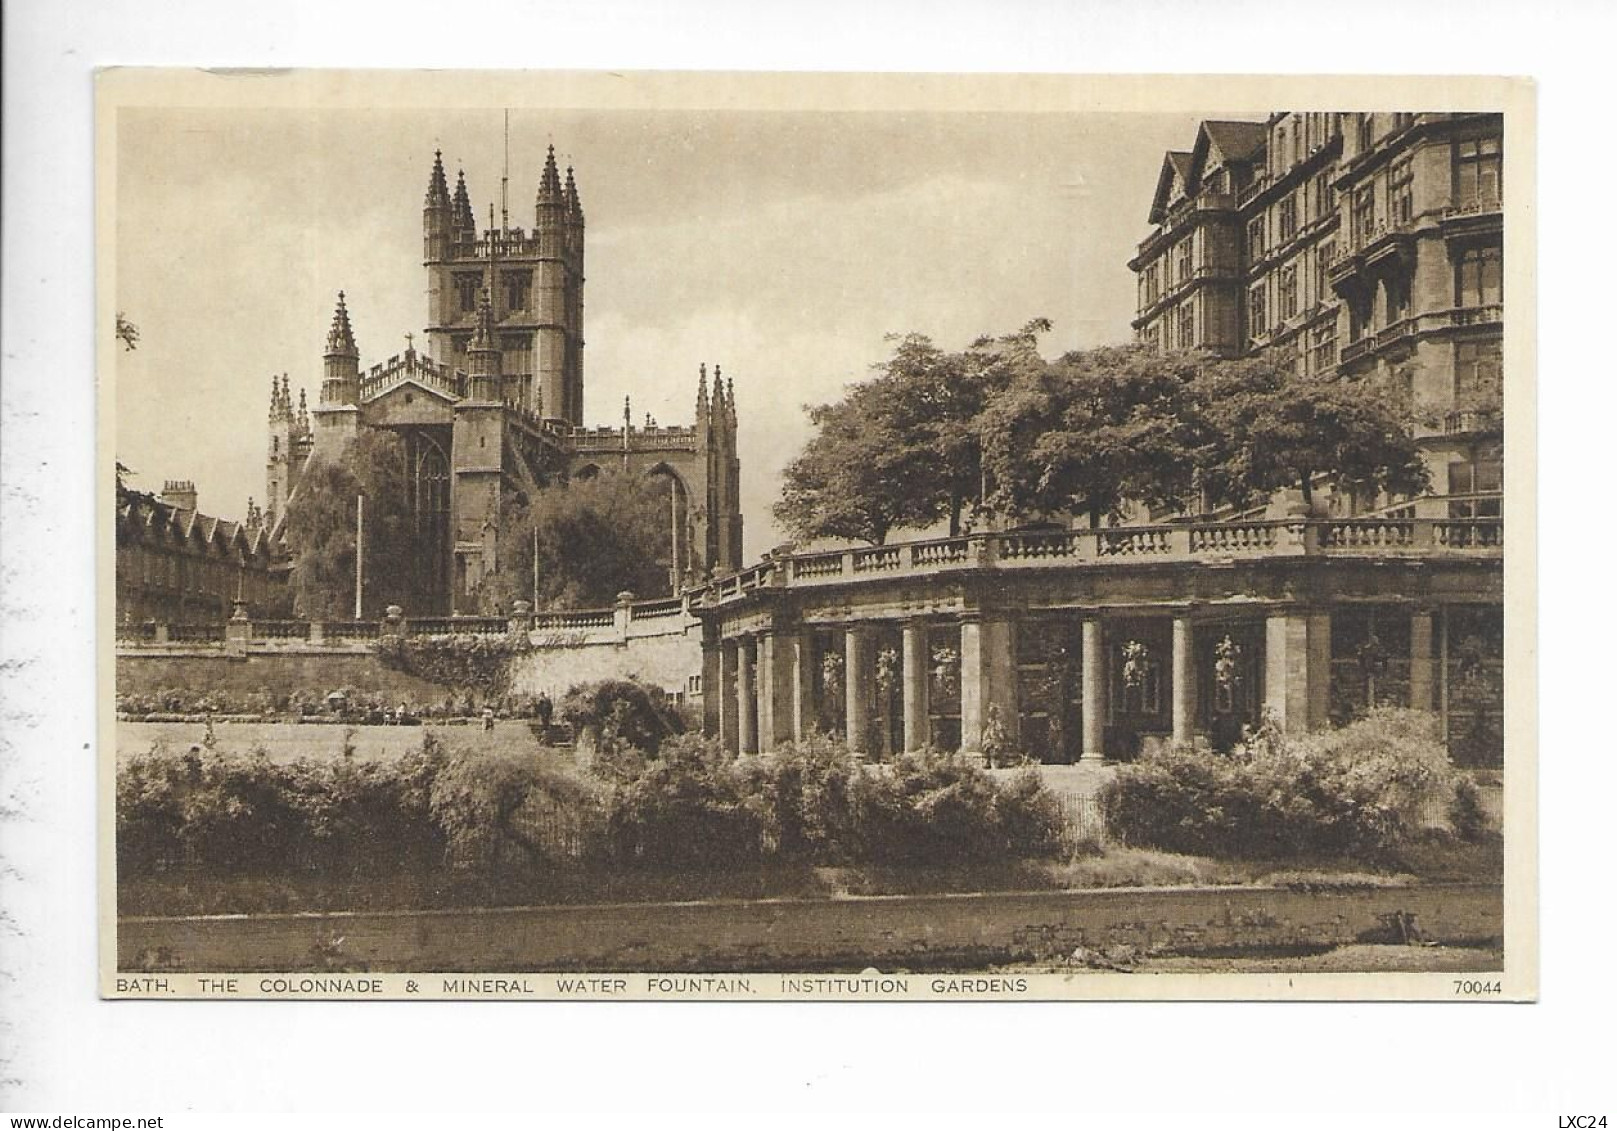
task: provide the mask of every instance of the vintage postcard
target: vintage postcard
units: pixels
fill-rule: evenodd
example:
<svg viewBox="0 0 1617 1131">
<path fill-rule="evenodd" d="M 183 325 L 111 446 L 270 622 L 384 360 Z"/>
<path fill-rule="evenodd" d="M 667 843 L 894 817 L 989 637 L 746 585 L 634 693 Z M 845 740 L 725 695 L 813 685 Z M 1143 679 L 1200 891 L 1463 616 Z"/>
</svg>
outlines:
<svg viewBox="0 0 1617 1131">
<path fill-rule="evenodd" d="M 98 75 L 102 994 L 140 998 L 940 1000 L 1268 998 L 1526 1000 L 1536 996 L 1533 87 L 1507 78 L 112 71 Z"/>
</svg>

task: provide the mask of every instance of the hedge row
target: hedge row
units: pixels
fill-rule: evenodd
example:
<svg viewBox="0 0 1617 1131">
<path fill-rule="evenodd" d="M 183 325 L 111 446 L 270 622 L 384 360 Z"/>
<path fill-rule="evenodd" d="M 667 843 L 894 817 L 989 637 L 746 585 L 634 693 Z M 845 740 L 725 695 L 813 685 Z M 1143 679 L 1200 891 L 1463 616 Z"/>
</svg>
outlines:
<svg viewBox="0 0 1617 1131">
<path fill-rule="evenodd" d="M 1111 832 L 1128 843 L 1186 853 L 1249 858 L 1315 856 L 1347 856 L 1370 861 L 1388 860 L 1425 833 L 1433 814 L 1446 815 L 1453 832 L 1474 836 L 1483 821 L 1474 788 L 1452 765 L 1428 713 L 1382 708 L 1338 730 L 1291 736 L 1266 726 L 1227 756 L 1172 746 L 1121 768 L 1101 796 Z"/>
<path fill-rule="evenodd" d="M 728 868 L 773 862 L 816 864 L 989 862 L 1052 855 L 1060 844 L 1060 806 L 1033 772 L 1003 784 L 956 756 L 930 753 L 904 756 L 884 766 L 862 766 L 836 741 L 816 739 L 764 760 L 733 761 L 712 742 L 689 734 L 666 739 L 655 759 L 630 748 L 607 747 L 593 773 L 579 773 L 533 757 L 493 753 L 474 734 L 456 751 L 428 732 L 420 749 L 395 762 L 273 762 L 260 751 L 243 757 L 206 750 L 176 755 L 157 750 L 121 766 L 117 786 L 117 848 L 120 873 L 128 878 L 172 868 L 195 868 L 216 876 L 308 871 L 329 875 L 378 875 L 401 869 L 446 866 L 484 871 L 561 864 Z"/>
</svg>

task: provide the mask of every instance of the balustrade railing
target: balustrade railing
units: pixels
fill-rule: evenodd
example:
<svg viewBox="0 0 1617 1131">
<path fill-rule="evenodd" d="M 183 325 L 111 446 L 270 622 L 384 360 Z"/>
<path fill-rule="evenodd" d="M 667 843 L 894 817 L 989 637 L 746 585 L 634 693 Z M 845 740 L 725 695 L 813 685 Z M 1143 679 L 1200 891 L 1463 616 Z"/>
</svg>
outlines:
<svg viewBox="0 0 1617 1131">
<path fill-rule="evenodd" d="M 901 568 L 902 564 L 899 547 L 882 546 L 869 549 L 856 551 L 853 556 L 853 570 L 857 573 L 895 571 Z"/>
<path fill-rule="evenodd" d="M 225 624 L 183 624 L 168 626 L 168 638 L 170 642 L 199 643 L 223 642 L 225 638 Z"/>
<path fill-rule="evenodd" d="M 543 631 L 570 631 L 597 628 L 611 628 L 614 624 L 614 614 L 612 609 L 597 609 L 572 611 L 542 612 L 533 617 L 534 628 Z"/>
<path fill-rule="evenodd" d="M 1080 539 L 1085 535 L 1076 531 L 1062 531 L 1050 532 L 1041 531 L 1037 532 L 1016 532 L 1000 535 L 997 539 L 997 555 L 1002 560 L 1028 560 L 1072 558 L 1080 554 Z"/>
<path fill-rule="evenodd" d="M 1412 547 L 1415 543 L 1416 520 L 1376 519 L 1339 520 L 1327 522 L 1323 528 L 1321 544 L 1328 548 L 1374 549 L 1403 549 Z"/>
<path fill-rule="evenodd" d="M 1188 530 L 1191 553 L 1209 553 L 1222 554 L 1271 551 L 1280 545 L 1282 533 L 1290 534 L 1294 528 L 1300 536 L 1301 524 L 1282 526 L 1267 522 L 1246 522 L 1193 527 Z"/>
<path fill-rule="evenodd" d="M 1166 555 L 1169 551 L 1169 530 L 1162 528 L 1143 527 L 1135 528 L 1124 527 L 1097 531 L 1097 556 L 1104 558 L 1153 556 Z"/>
<path fill-rule="evenodd" d="M 955 538 L 950 540 L 916 543 L 912 549 L 912 566 L 926 568 L 965 563 L 970 560 L 970 538 Z"/>
<path fill-rule="evenodd" d="M 1191 562 L 1240 556 L 1291 556 L 1468 551 L 1498 552 L 1504 546 L 1500 518 L 1448 519 L 1378 516 L 1331 520 L 1309 519 L 1262 520 L 1078 530 L 999 532 L 889 546 L 780 556 L 765 565 L 783 570 L 784 585 L 845 581 L 879 574 L 926 574 L 953 567 L 1010 569 L 1045 564 L 1103 564 L 1136 560 Z M 720 577 L 693 600 L 710 605 L 738 597 L 762 583 L 759 566 L 750 571 Z"/>
<path fill-rule="evenodd" d="M 1452 549 L 1479 549 L 1490 550 L 1503 548 L 1503 529 L 1502 518 L 1466 518 L 1462 519 L 1439 519 L 1433 521 L 1433 540 L 1437 546 Z"/>
<path fill-rule="evenodd" d="M 794 556 L 791 560 L 793 576 L 797 578 L 811 578 L 833 576 L 838 576 L 842 573 L 843 554 L 839 551 Z"/>
<path fill-rule="evenodd" d="M 665 600 L 630 606 L 630 621 L 638 621 L 676 616 L 683 612 L 683 603 L 678 597 Z"/>
<path fill-rule="evenodd" d="M 291 639 L 306 640 L 310 637 L 311 629 L 310 622 L 295 620 L 256 620 L 252 622 L 252 636 L 261 639 Z"/>
<path fill-rule="evenodd" d="M 338 622 L 326 622 L 323 626 L 324 637 L 329 641 L 365 641 L 378 639 L 380 635 L 380 623 L 368 621 Z"/>
</svg>

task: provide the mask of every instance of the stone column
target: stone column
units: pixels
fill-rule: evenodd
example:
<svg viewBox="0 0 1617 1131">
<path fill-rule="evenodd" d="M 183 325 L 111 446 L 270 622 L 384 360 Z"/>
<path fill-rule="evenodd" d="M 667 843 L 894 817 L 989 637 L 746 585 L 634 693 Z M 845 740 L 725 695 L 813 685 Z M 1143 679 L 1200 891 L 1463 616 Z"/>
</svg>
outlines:
<svg viewBox="0 0 1617 1131">
<path fill-rule="evenodd" d="M 721 646 L 721 671 L 717 693 L 720 698 L 720 735 L 723 747 L 730 754 L 740 753 L 738 712 L 739 694 L 737 685 L 738 641 L 725 641 Z"/>
<path fill-rule="evenodd" d="M 738 752 L 743 755 L 757 753 L 757 724 L 758 716 L 754 678 L 754 640 L 745 638 L 737 643 L 736 683 Z"/>
<path fill-rule="evenodd" d="M 771 633 L 760 636 L 758 667 L 759 695 L 759 747 L 762 752 L 776 751 L 781 743 L 795 739 L 794 673 L 797 633 Z"/>
<path fill-rule="evenodd" d="M 871 670 L 871 631 L 865 626 L 850 626 L 845 632 L 845 658 L 844 671 L 846 739 L 849 749 L 856 752 L 867 753 L 868 740 Z"/>
<path fill-rule="evenodd" d="M 814 728 L 816 715 L 813 693 L 813 660 L 812 637 L 808 631 L 799 631 L 790 637 L 785 659 L 789 665 L 790 714 L 788 719 L 792 740 L 802 742 Z"/>
<path fill-rule="evenodd" d="M 1018 737 L 1019 725 L 1013 628 L 1009 621 L 999 617 L 969 617 L 961 621 L 960 676 L 961 698 L 961 750 L 969 752 L 981 751 L 984 729 L 990 721 L 991 709 L 996 707 L 1007 741 L 1014 744 Z"/>
<path fill-rule="evenodd" d="M 924 748 L 930 740 L 929 713 L 929 677 L 930 659 L 926 622 L 912 621 L 904 624 L 902 668 L 904 738 L 904 749 L 909 752 Z"/>
<path fill-rule="evenodd" d="M 1410 629 L 1409 686 L 1410 708 L 1428 712 L 1434 710 L 1434 657 L 1433 653 L 1434 627 L 1434 616 L 1430 609 L 1420 609 L 1412 614 Z"/>
<path fill-rule="evenodd" d="M 759 635 L 757 639 L 756 673 L 757 749 L 760 753 L 772 751 L 776 742 L 775 727 L 775 661 L 776 640 L 773 633 L 767 632 Z"/>
<path fill-rule="evenodd" d="M 721 737 L 721 710 L 723 691 L 721 657 L 721 645 L 715 634 L 703 633 L 701 680 L 703 720 L 703 732 L 710 737 Z"/>
<path fill-rule="evenodd" d="M 1194 633 L 1192 621 L 1188 616 L 1176 616 L 1173 622 L 1172 647 L 1172 739 L 1175 744 L 1190 745 L 1194 740 L 1195 713 L 1197 694 L 1194 655 Z"/>
<path fill-rule="evenodd" d="M 1106 712 L 1107 671 L 1103 627 L 1099 618 L 1093 616 L 1083 621 L 1081 639 L 1082 695 L 1082 745 L 1081 762 L 1101 762 L 1104 758 L 1104 743 Z"/>
<path fill-rule="evenodd" d="M 1325 724 L 1328 715 L 1330 662 L 1330 615 L 1289 612 L 1270 615 L 1266 622 L 1265 667 L 1265 708 L 1283 728 L 1290 730 L 1317 729 Z"/>
</svg>

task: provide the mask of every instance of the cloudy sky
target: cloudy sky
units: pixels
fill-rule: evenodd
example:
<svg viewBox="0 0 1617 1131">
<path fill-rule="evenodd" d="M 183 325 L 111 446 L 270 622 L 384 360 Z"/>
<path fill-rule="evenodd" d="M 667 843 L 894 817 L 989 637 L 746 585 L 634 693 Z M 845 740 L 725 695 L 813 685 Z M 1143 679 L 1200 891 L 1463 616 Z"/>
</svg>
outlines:
<svg viewBox="0 0 1617 1131">
<path fill-rule="evenodd" d="M 587 218 L 586 423 L 617 422 L 624 395 L 665 424 L 690 422 L 698 363 L 720 363 L 737 384 L 748 558 L 782 539 L 769 514 L 781 469 L 807 438 L 802 404 L 832 399 L 885 355 L 884 334 L 919 331 L 952 349 L 1043 315 L 1055 322 L 1047 352 L 1127 339 L 1135 289 L 1125 264 L 1140 237 L 1163 150 L 1190 146 L 1200 114 L 953 113 L 519 109 L 510 114 L 511 223 L 532 228 L 534 194 L 547 143 L 575 167 Z M 502 110 L 212 109 L 122 109 L 116 129 L 116 305 L 140 326 L 139 349 L 116 358 L 117 455 L 151 489 L 167 478 L 195 479 L 204 511 L 239 518 L 249 495 L 264 498 L 264 422 L 271 374 L 285 372 L 316 401 L 324 338 L 337 290 L 345 289 L 365 367 L 400 351 L 425 322 L 425 275 L 421 265 L 421 208 L 434 148 L 441 147 L 450 176 L 463 166 L 480 220 L 500 197 Z"/>
</svg>

